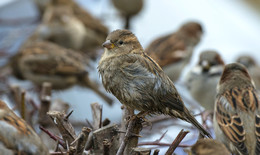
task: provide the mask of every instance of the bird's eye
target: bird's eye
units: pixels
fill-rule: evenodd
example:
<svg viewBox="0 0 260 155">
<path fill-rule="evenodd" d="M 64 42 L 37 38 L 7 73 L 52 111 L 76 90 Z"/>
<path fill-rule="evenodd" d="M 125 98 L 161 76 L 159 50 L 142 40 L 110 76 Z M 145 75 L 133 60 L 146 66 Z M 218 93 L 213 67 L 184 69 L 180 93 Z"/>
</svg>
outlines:
<svg viewBox="0 0 260 155">
<path fill-rule="evenodd" d="M 121 39 L 119 42 L 120 46 L 121 45 L 124 43 Z"/>
</svg>

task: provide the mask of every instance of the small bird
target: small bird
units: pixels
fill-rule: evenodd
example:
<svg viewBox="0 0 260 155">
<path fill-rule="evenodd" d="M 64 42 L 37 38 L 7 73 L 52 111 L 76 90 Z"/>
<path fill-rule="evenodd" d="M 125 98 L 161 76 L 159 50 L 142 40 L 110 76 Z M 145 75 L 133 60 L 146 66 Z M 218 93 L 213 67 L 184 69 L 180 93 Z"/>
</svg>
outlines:
<svg viewBox="0 0 260 155">
<path fill-rule="evenodd" d="M 260 115 L 259 95 L 256 90 L 252 80 L 245 66 L 239 63 L 232 63 L 227 65 L 226 65 L 223 72 L 217 87 L 217 94 L 215 102 L 214 117 L 213 121 L 216 138 L 220 142 L 224 143 L 231 153 L 235 154 L 252 155 L 260 155 Z"/>
<path fill-rule="evenodd" d="M 97 86 L 94 82 L 89 79 L 89 75 L 86 69 L 87 69 L 88 65 L 85 58 L 81 54 L 70 49 L 66 49 L 62 47 L 52 43 L 45 41 L 35 41 L 25 45 L 23 47 L 10 61 L 10 65 L 12 69 L 15 76 L 20 79 L 26 79 L 32 81 L 35 85 L 41 86 L 43 82 L 50 82 L 53 89 L 65 89 L 77 84 L 81 86 L 89 88 L 105 100 L 107 103 L 112 104 L 113 100 L 99 90 Z"/>
<path fill-rule="evenodd" d="M 130 22 L 131 18 L 137 14 L 141 11 L 143 7 L 143 2 L 144 4 L 143 0 L 112 0 L 113 5 L 114 5 L 125 19 L 125 24 L 124 28 L 126 29 L 130 29 L 131 27 Z"/>
<path fill-rule="evenodd" d="M 225 146 L 225 145 L 216 140 L 210 139 L 200 139 L 192 146 L 191 151 L 192 152 L 188 155 L 231 155 L 231 154 Z"/>
<path fill-rule="evenodd" d="M 195 100 L 203 106 L 206 110 L 213 111 L 214 109 L 214 105 L 216 93 L 216 87 L 218 83 L 224 68 L 224 62 L 221 57 L 216 51 L 208 50 L 207 51 L 203 51 L 200 55 L 198 64 L 188 72 L 185 79 L 185 83 L 190 93 Z"/>
<path fill-rule="evenodd" d="M 88 12 L 79 6 L 75 1 L 71 0 L 50 0 L 49 4 L 46 6 L 41 23 L 35 32 L 39 38 L 56 43 L 64 47 L 82 51 L 88 53 L 89 57 L 96 58 L 97 53 L 95 49 L 101 48 L 101 44 L 105 41 L 108 31 L 107 27 L 102 24 L 99 20 L 95 18 Z"/>
<path fill-rule="evenodd" d="M 169 77 L 173 82 L 177 81 L 182 72 L 184 68 L 189 62 L 193 52 L 194 47 L 200 42 L 201 37 L 203 33 L 202 25 L 196 22 L 188 22 L 181 26 L 179 30 L 178 31 L 165 36 L 163 36 L 155 40 L 146 48 L 145 52 L 150 56 L 162 67 L 164 71 Z"/>
<path fill-rule="evenodd" d="M 241 55 L 241 56 L 237 58 L 236 62 L 240 63 L 246 66 L 250 75 L 254 82 L 257 90 L 260 90 L 260 68 L 257 64 L 255 60 L 251 56 L 247 55 Z"/>
<path fill-rule="evenodd" d="M 197 128 L 198 128 L 202 135 L 211 137 L 209 133 L 205 130 L 191 114 L 185 106 L 180 96 L 173 83 L 163 71 L 157 63 L 145 53 L 141 45 L 135 35 L 131 31 L 125 30 L 115 30 L 109 34 L 106 40 L 103 44 L 105 51 L 100 60 L 98 69 L 101 76 L 103 85 L 106 90 L 114 95 L 122 104 L 131 109 L 135 109 L 145 113 L 156 114 L 163 114 L 182 119 L 191 123 Z"/>
<path fill-rule="evenodd" d="M 43 155 L 48 155 L 49 151 L 38 135 L 35 132 L 24 120 L 19 117 L 11 110 L 8 107 L 4 102 L 0 100 L 0 129 L 1 127 L 0 134 L 0 140 L 3 145 L 7 148 L 11 150 L 16 154 L 25 154 L 36 155 L 34 154 Z"/>
</svg>

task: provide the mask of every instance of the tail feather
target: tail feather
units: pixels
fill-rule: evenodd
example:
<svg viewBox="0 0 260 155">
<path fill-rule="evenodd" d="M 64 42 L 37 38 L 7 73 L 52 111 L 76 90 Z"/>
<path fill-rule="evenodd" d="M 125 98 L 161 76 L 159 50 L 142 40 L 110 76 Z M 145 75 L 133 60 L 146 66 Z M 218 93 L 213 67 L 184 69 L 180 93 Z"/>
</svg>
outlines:
<svg viewBox="0 0 260 155">
<path fill-rule="evenodd" d="M 194 118 L 195 117 L 191 115 L 189 111 L 188 111 L 185 107 L 184 112 L 186 116 L 187 121 L 194 125 L 200 132 L 204 137 L 207 136 L 208 138 L 212 138 L 212 137 L 208 131 Z"/>
</svg>

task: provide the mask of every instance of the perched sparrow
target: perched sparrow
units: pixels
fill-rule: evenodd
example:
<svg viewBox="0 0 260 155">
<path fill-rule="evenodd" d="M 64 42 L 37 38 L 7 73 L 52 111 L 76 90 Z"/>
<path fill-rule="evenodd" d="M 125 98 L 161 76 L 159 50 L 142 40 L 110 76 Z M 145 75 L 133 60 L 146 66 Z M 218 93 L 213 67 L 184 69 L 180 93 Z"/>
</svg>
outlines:
<svg viewBox="0 0 260 155">
<path fill-rule="evenodd" d="M 201 36 L 203 32 L 202 27 L 199 23 L 193 22 L 188 22 L 183 25 L 178 31 L 173 33 L 166 36 L 161 37 L 155 40 L 146 48 L 145 52 L 149 55 L 163 68 L 164 72 L 168 75 L 170 79 L 174 82 L 178 79 L 181 73 L 185 66 L 189 63 L 194 47 L 199 43 Z"/>
<path fill-rule="evenodd" d="M 251 56 L 250 56 L 245 55 L 241 56 L 235 61 L 238 62 L 246 66 L 250 75 L 254 82 L 257 90 L 260 90 L 260 68 L 255 61 Z"/>
<path fill-rule="evenodd" d="M 64 89 L 72 86 L 76 84 L 86 87 L 90 88 L 107 102 L 111 105 L 112 100 L 99 90 L 97 86 L 89 78 L 88 73 L 86 70 L 87 65 L 84 58 L 79 53 L 69 49 L 64 48 L 49 42 L 41 41 L 36 41 L 28 44 L 21 49 L 16 56 L 13 57 L 11 61 L 11 65 L 15 76 L 21 79 L 26 79 L 31 81 L 37 85 L 41 86 L 43 82 L 50 82 L 53 89 Z"/>
<path fill-rule="evenodd" d="M 191 149 L 191 155 L 231 155 L 231 154 L 227 149 L 224 144 L 223 144 L 216 140 L 210 139 L 200 139 L 196 142 L 197 143 L 193 145 Z"/>
<path fill-rule="evenodd" d="M 20 118 L 11 110 L 10 110 L 4 102 L 0 100 L 0 129 L 1 127 L 0 134 L 0 140 L 3 145 L 7 148 L 14 151 L 17 154 L 27 154 L 36 155 L 34 154 L 43 155 L 47 155 L 50 153 L 49 152 L 46 146 L 45 146 L 40 138 L 35 132 L 24 120 Z"/>
<path fill-rule="evenodd" d="M 145 53 L 136 36 L 131 32 L 127 30 L 117 30 L 110 33 L 107 38 L 105 43 L 102 45 L 105 47 L 105 51 L 101 58 L 98 68 L 104 86 L 107 91 L 112 93 L 120 102 L 129 108 L 136 109 L 142 112 L 153 114 L 163 114 L 182 119 L 191 123 L 198 128 L 203 135 L 210 137 L 210 135 L 197 121 L 190 113 L 185 106 L 173 83 L 163 71 L 157 63 Z"/>
<path fill-rule="evenodd" d="M 197 65 L 189 71 L 185 79 L 185 82 L 187 86 L 189 91 L 194 99 L 199 103 L 207 110 L 213 111 L 214 109 L 214 104 L 216 93 L 216 87 L 219 81 L 219 80 L 224 68 L 224 63 L 220 55 L 215 51 L 203 51 L 200 55 L 199 61 Z"/>
<path fill-rule="evenodd" d="M 216 136 L 216 139 L 220 141 L 225 144 L 228 149 L 234 154 L 253 155 L 260 155 L 260 114 L 259 95 L 256 90 L 251 79 L 247 70 L 244 65 L 237 63 L 233 63 L 225 66 L 222 76 L 217 87 L 217 95 L 215 103 L 214 124 L 214 128 Z"/>
<path fill-rule="evenodd" d="M 124 28 L 126 29 L 130 29 L 130 22 L 131 18 L 137 14 L 142 10 L 143 6 L 143 0 L 112 0 L 113 5 L 119 10 L 121 14 L 125 19 L 125 24 Z"/>
<path fill-rule="evenodd" d="M 49 5 L 46 8 L 43 17 L 42 22 L 35 32 L 39 38 L 53 42 L 65 47 L 83 51 L 88 53 L 92 57 L 96 57 L 96 50 L 94 49 L 101 47 L 100 45 L 103 43 L 108 33 L 107 28 L 98 20 L 72 0 L 51 0 Z"/>
</svg>

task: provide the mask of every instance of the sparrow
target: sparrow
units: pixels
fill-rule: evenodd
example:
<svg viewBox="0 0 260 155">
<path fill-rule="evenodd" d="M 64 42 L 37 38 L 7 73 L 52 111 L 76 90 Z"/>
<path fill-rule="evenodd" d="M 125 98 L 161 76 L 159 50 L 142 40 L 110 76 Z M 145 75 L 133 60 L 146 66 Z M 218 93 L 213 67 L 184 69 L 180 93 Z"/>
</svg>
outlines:
<svg viewBox="0 0 260 155">
<path fill-rule="evenodd" d="M 102 24 L 99 20 L 94 17 L 88 12 L 79 6 L 75 1 L 71 0 L 50 0 L 49 4 L 46 6 L 41 23 L 38 27 L 35 32 L 39 38 L 56 43 L 64 47 L 65 47 L 86 52 L 90 55 L 88 56 L 95 58 L 97 54 L 95 49 L 101 48 L 101 44 L 105 41 L 108 31 L 107 27 Z"/>
<path fill-rule="evenodd" d="M 0 140 L 3 145 L 7 148 L 11 150 L 16 154 L 28 154 L 35 155 L 33 154 L 44 155 L 48 155 L 49 151 L 38 135 L 24 120 L 19 117 L 11 110 L 8 107 L 4 102 L 0 100 L 0 129 L 1 127 L 0 134 Z"/>
<path fill-rule="evenodd" d="M 160 37 L 152 42 L 146 49 L 145 52 L 149 55 L 162 67 L 165 72 L 173 82 L 177 81 L 184 68 L 189 62 L 193 52 L 193 50 L 195 47 L 199 42 L 203 33 L 202 25 L 196 22 L 187 22 L 181 26 L 177 32 L 172 33 L 165 36 Z"/>
<path fill-rule="evenodd" d="M 41 86 L 43 82 L 50 82 L 53 89 L 65 89 L 77 84 L 81 86 L 89 88 L 105 100 L 107 103 L 112 104 L 113 100 L 103 93 L 99 89 L 95 83 L 89 79 L 89 75 L 87 69 L 88 65 L 84 57 L 78 52 L 74 52 L 73 50 L 64 48 L 55 44 L 45 41 L 36 41 L 26 45 L 10 60 L 10 65 L 13 71 L 13 74 L 19 79 L 32 81 L 35 85 Z"/>
<path fill-rule="evenodd" d="M 260 116 L 259 95 L 247 70 L 245 66 L 239 63 L 232 63 L 225 66 L 223 73 L 217 86 L 217 96 L 216 96 L 214 113 L 213 124 L 217 140 L 225 144 L 225 146 L 229 149 L 231 153 L 235 154 L 252 155 L 260 154 Z"/>
<path fill-rule="evenodd" d="M 143 6 L 143 2 L 144 4 L 143 0 L 112 0 L 112 2 L 115 7 L 120 13 L 125 20 L 125 24 L 124 28 L 126 29 L 130 29 L 131 28 L 130 21 L 132 18 L 134 16 L 139 13 L 142 10 Z"/>
<path fill-rule="evenodd" d="M 210 50 L 208 50 L 200 53 L 199 60 L 198 64 L 188 72 L 186 76 L 184 81 L 188 89 L 188 90 L 194 99 L 199 103 L 207 110 L 212 111 L 214 110 L 214 105 L 216 93 L 216 87 L 218 83 L 224 68 L 224 62 L 218 52 Z"/>
<path fill-rule="evenodd" d="M 111 93 L 123 104 L 128 108 L 138 110 L 142 113 L 157 114 L 163 114 L 182 119 L 193 124 L 197 128 L 198 128 L 202 135 L 210 137 L 210 135 L 198 122 L 190 113 L 183 103 L 182 99 L 173 83 L 154 60 L 145 53 L 136 36 L 130 30 L 115 30 L 108 35 L 106 41 L 102 44 L 105 49 L 98 66 L 98 70 L 101 76 L 103 85 L 106 90 Z"/>
<path fill-rule="evenodd" d="M 191 151 L 192 152 L 188 155 L 231 155 L 231 154 L 225 146 L 225 145 L 220 142 L 216 140 L 210 139 L 200 139 L 192 146 Z"/>
<path fill-rule="evenodd" d="M 260 68 L 257 64 L 255 60 L 251 56 L 247 55 L 241 55 L 241 56 L 237 58 L 236 62 L 240 63 L 246 66 L 250 75 L 254 82 L 257 90 L 260 90 Z"/>
</svg>

